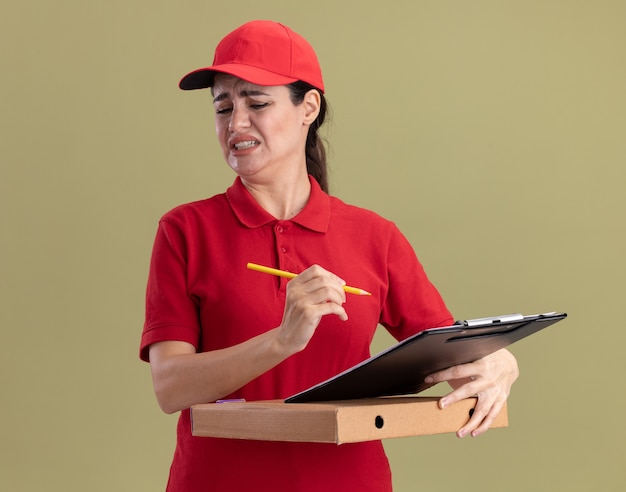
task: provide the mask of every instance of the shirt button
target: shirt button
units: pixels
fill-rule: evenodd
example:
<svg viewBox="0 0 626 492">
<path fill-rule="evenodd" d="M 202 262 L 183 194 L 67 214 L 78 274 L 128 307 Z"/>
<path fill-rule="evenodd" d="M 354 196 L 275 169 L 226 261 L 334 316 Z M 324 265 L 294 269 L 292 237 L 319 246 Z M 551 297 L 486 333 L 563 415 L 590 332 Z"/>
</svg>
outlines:
<svg viewBox="0 0 626 492">
<path fill-rule="evenodd" d="M 284 232 L 284 228 L 281 226 L 277 226 L 277 229 L 276 229 L 278 233 L 282 233 Z"/>
<path fill-rule="evenodd" d="M 288 249 L 289 248 L 283 247 L 281 247 L 281 252 L 283 253 L 287 253 Z"/>
</svg>

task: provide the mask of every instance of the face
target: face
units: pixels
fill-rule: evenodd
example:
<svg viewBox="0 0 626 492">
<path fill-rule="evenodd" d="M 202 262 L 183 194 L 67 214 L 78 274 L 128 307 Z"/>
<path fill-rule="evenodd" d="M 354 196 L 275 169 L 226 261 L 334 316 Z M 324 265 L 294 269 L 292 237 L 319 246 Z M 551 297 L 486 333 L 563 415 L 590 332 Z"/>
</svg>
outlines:
<svg viewBox="0 0 626 492">
<path fill-rule="evenodd" d="M 250 178 L 254 176 L 265 179 L 269 179 L 282 173 L 292 171 L 303 165 L 306 170 L 305 146 L 308 127 L 318 114 L 310 109 L 314 106 L 306 100 L 300 105 L 294 105 L 289 96 L 289 89 L 285 86 L 258 86 L 226 74 L 218 74 L 215 78 L 213 88 L 214 105 L 216 116 L 216 132 L 225 158 L 230 167 L 243 178 Z"/>
</svg>

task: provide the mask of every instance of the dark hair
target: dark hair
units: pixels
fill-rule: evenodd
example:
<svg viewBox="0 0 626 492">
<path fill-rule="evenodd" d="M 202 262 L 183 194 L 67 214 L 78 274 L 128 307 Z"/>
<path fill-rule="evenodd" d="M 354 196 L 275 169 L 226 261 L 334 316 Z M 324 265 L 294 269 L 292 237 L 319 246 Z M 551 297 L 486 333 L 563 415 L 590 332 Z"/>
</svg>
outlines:
<svg viewBox="0 0 626 492">
<path fill-rule="evenodd" d="M 311 90 L 317 90 L 320 95 L 321 101 L 319 114 L 316 119 L 309 127 L 305 149 L 306 157 L 307 172 L 314 177 L 324 191 L 328 193 L 329 189 L 328 182 L 328 173 L 326 157 L 326 148 L 323 140 L 318 133 L 319 128 L 323 125 L 326 117 L 328 107 L 323 93 L 313 86 L 302 81 L 298 81 L 287 85 L 290 92 L 290 98 L 294 105 L 298 105 L 302 103 L 306 94 Z"/>
</svg>

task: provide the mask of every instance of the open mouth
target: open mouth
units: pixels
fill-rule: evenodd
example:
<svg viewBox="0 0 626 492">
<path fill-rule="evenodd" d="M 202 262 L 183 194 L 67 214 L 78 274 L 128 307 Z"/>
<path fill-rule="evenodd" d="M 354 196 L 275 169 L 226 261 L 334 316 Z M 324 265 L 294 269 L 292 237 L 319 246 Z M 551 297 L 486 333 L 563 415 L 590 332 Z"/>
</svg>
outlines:
<svg viewBox="0 0 626 492">
<path fill-rule="evenodd" d="M 235 143 L 232 147 L 236 150 L 243 150 L 251 148 L 259 144 L 259 142 L 254 140 L 250 140 L 248 141 L 244 141 Z"/>
</svg>

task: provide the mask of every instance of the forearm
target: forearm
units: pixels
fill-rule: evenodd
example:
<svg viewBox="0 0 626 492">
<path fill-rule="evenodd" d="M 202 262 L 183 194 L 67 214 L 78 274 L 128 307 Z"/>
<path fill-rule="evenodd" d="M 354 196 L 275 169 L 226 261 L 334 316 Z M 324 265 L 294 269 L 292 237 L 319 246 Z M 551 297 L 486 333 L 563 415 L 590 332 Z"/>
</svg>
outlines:
<svg viewBox="0 0 626 492">
<path fill-rule="evenodd" d="M 150 352 L 151 369 L 156 397 L 162 410 L 167 413 L 173 413 L 189 407 L 193 404 L 211 402 L 230 394 L 258 376 L 275 366 L 291 354 L 277 339 L 276 330 L 272 330 L 234 346 L 219 350 L 197 353 L 192 346 L 183 342 L 162 342 L 151 347 Z"/>
</svg>

